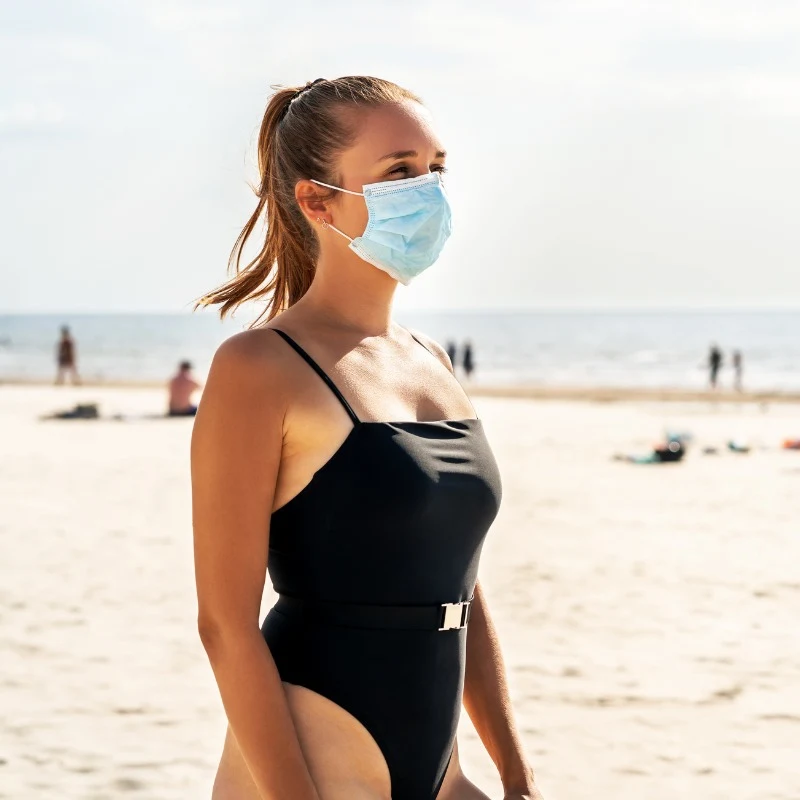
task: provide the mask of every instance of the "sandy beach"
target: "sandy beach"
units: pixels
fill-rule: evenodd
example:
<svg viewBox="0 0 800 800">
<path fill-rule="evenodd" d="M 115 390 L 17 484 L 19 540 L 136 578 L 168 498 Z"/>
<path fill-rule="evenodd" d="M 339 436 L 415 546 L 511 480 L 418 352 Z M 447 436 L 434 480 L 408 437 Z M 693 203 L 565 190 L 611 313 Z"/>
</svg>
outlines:
<svg viewBox="0 0 800 800">
<path fill-rule="evenodd" d="M 705 404 L 709 402 L 738 405 L 745 403 L 788 404 L 800 406 L 800 393 L 791 391 L 759 391 L 747 390 L 740 392 L 729 389 L 722 389 L 712 392 L 707 389 L 637 387 L 616 385 L 612 386 L 548 385 L 521 382 L 510 384 L 500 384 L 492 382 L 473 381 L 469 383 L 469 393 L 476 398 L 492 398 L 600 403 L 632 402 L 697 403 Z M 90 379 L 82 381 L 83 387 L 89 389 L 161 389 L 164 381 L 136 380 Z M 52 379 L 36 378 L 0 378 L 0 386 L 29 387 L 52 387 Z"/>
<path fill-rule="evenodd" d="M 800 406 L 788 404 L 671 402 L 629 397 L 616 403 L 484 396 L 475 397 L 505 481 L 503 507 L 483 550 L 482 577 L 502 639 L 519 723 L 546 800 L 596 800 L 602 798 L 757 800 L 800 798 L 800 453 L 780 450 L 783 438 L 800 437 Z M 188 465 L 191 420 L 134 418 L 163 410 L 164 394 L 153 388 L 6 386 L 0 387 L 0 538 L 2 574 L 0 581 L 0 799 L 104 800 L 121 797 L 183 800 L 208 798 L 225 725 L 215 685 L 196 633 Z M 637 466 L 610 460 L 613 452 L 645 452 L 666 428 L 695 434 L 686 459 L 677 465 Z M 466 772 L 495 799 L 503 797 L 492 766 L 464 714 L 459 744 Z M 38 421 L 39 414 L 97 400 L 104 415 L 131 414 L 129 421 Z M 750 442 L 750 454 L 729 453 L 724 444 L 734 438 Z M 717 455 L 703 455 L 706 445 L 720 448 Z M 268 589 L 264 609 L 274 600 Z"/>
</svg>

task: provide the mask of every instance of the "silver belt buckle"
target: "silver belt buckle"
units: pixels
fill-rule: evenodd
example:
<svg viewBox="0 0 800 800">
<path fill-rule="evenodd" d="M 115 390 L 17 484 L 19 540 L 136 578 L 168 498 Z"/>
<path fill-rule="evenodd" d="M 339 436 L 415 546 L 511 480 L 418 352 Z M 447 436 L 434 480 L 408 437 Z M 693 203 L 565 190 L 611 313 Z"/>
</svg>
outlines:
<svg viewBox="0 0 800 800">
<path fill-rule="evenodd" d="M 469 615 L 470 601 L 442 604 L 443 611 L 440 631 L 459 629 L 466 627 Z"/>
</svg>

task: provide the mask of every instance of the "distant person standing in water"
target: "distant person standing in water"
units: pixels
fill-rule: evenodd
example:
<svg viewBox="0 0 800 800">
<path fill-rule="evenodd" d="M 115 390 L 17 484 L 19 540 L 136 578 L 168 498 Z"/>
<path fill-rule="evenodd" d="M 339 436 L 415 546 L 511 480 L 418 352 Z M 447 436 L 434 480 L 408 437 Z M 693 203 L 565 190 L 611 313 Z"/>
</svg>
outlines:
<svg viewBox="0 0 800 800">
<path fill-rule="evenodd" d="M 70 373 L 73 384 L 79 384 L 80 380 L 77 372 L 76 359 L 76 347 L 73 339 L 67 326 L 62 326 L 61 331 L 61 337 L 57 345 L 57 374 L 55 383 L 59 385 L 64 383 L 65 374 Z"/>
<path fill-rule="evenodd" d="M 457 349 L 456 343 L 453 340 L 449 340 L 446 344 L 445 349 L 450 362 L 454 367 L 456 363 Z"/>
<path fill-rule="evenodd" d="M 723 357 L 721 351 L 716 344 L 712 344 L 709 353 L 709 371 L 710 389 L 716 389 L 717 387 L 718 374 L 722 364 Z"/>
<path fill-rule="evenodd" d="M 734 370 L 734 387 L 736 391 L 741 392 L 742 390 L 743 364 L 743 358 L 740 350 L 735 350 L 732 355 L 732 362 Z"/>
<path fill-rule="evenodd" d="M 179 366 L 179 370 L 169 383 L 169 416 L 195 416 L 198 407 L 192 403 L 192 394 L 202 387 L 191 375 L 192 365 L 189 361 L 183 361 Z"/>
<path fill-rule="evenodd" d="M 464 345 L 462 359 L 463 368 L 467 379 L 470 379 L 475 367 L 473 355 L 473 350 L 471 342 L 467 340 Z"/>
</svg>

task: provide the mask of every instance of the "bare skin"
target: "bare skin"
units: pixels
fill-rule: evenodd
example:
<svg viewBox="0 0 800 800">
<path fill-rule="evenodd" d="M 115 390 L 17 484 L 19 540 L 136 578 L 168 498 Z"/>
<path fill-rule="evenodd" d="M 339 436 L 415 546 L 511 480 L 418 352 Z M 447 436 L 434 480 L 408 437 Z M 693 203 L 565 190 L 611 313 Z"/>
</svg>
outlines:
<svg viewBox="0 0 800 800">
<path fill-rule="evenodd" d="M 387 765 L 377 745 L 367 730 L 342 709 L 314 692 L 291 684 L 284 684 L 295 725 L 311 774 L 323 800 L 390 800 L 390 781 Z M 214 788 L 213 800 L 259 800 L 260 796 L 230 728 L 227 733 L 223 753 Z M 460 768 L 457 744 L 437 800 L 489 800 L 488 796 L 469 780 Z"/>
<path fill-rule="evenodd" d="M 353 427 L 348 415 L 319 377 L 273 331 L 261 329 L 242 333 L 223 344 L 214 359 L 196 421 L 192 445 L 193 507 L 200 630 L 230 723 L 212 797 L 217 800 L 389 800 L 391 791 L 388 766 L 376 742 L 358 720 L 328 699 L 305 688 L 282 683 L 259 629 L 259 605 L 266 575 L 270 513 L 296 496 L 339 448 Z M 437 354 L 435 358 L 414 342 L 408 331 L 390 321 L 395 280 L 355 256 L 341 237 L 320 225 L 325 221 L 354 236 L 363 231 L 368 217 L 362 198 L 338 194 L 331 199 L 310 181 L 300 181 L 295 189 L 298 204 L 319 233 L 320 254 L 313 284 L 303 298 L 271 323 L 296 339 L 334 380 L 362 420 L 433 420 L 473 418 L 473 407 L 455 379 L 447 356 L 435 343 L 422 339 Z M 422 107 L 409 103 L 365 111 L 360 121 L 362 136 L 339 158 L 342 187 L 360 191 L 362 184 L 417 176 L 443 167 L 443 150 Z M 473 703 L 483 717 L 475 724 L 485 741 L 502 741 L 502 759 L 514 776 L 506 786 L 508 800 L 534 799 L 532 778 L 514 738 L 497 734 L 508 723 L 505 716 Z M 462 773 L 456 750 L 437 800 L 489 800 Z M 411 150 L 415 155 L 385 160 L 384 154 Z M 478 685 L 471 690 L 493 698 L 498 691 Z"/>
<path fill-rule="evenodd" d="M 168 407 L 171 412 L 182 412 L 192 407 L 192 396 L 201 386 L 192 376 L 190 370 L 185 370 L 181 369 L 169 382 L 169 398 Z"/>
</svg>

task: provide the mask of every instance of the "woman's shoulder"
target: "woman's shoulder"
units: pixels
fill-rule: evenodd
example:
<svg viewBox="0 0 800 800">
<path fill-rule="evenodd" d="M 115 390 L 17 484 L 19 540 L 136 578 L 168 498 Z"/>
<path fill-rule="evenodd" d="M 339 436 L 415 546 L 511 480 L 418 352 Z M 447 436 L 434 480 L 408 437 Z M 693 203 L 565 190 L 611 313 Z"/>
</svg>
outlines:
<svg viewBox="0 0 800 800">
<path fill-rule="evenodd" d="M 437 341 L 426 334 L 416 329 L 409 329 L 409 332 L 427 349 L 451 372 L 453 372 L 453 366 L 446 351 Z"/>
<path fill-rule="evenodd" d="M 234 364 L 247 364 L 257 361 L 270 360 L 270 358 L 280 354 L 279 336 L 270 327 L 260 327 L 246 330 L 231 336 L 222 342 L 215 353 L 215 358 Z"/>
<path fill-rule="evenodd" d="M 224 383 L 231 390 L 241 390 L 249 387 L 256 390 L 260 387 L 273 393 L 285 386 L 287 374 L 290 369 L 291 363 L 287 357 L 286 347 L 274 330 L 268 327 L 263 327 L 243 331 L 228 338 L 219 346 L 213 358 L 208 380 L 215 378 L 217 383 Z"/>
</svg>

